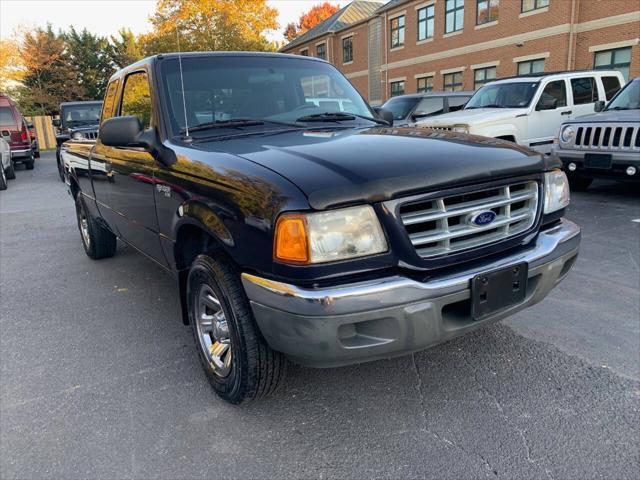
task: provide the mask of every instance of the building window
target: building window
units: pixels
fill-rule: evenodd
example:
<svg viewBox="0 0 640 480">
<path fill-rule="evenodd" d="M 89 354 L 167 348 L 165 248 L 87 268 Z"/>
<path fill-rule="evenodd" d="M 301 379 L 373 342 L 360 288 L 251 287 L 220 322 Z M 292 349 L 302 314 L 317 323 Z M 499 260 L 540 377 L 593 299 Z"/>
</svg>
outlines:
<svg viewBox="0 0 640 480">
<path fill-rule="evenodd" d="M 347 37 L 342 40 L 343 52 L 343 63 L 353 62 L 353 42 L 352 44 L 353 37 L 349 36 L 351 37 Z"/>
<path fill-rule="evenodd" d="M 521 12 L 523 13 L 543 8 L 549 6 L 549 0 L 521 0 Z"/>
<path fill-rule="evenodd" d="M 434 32 L 434 5 L 429 5 L 429 6 L 422 8 L 417 11 L 417 41 L 425 40 L 429 38 L 433 38 Z"/>
<path fill-rule="evenodd" d="M 433 84 L 434 78 L 431 76 L 427 77 L 422 77 L 417 79 L 417 93 L 422 93 L 431 92 L 433 89 Z"/>
<path fill-rule="evenodd" d="M 606 69 L 611 70 L 617 70 L 621 72 L 625 80 L 628 81 L 630 68 L 631 56 L 631 47 L 627 47 L 625 48 L 615 49 L 596 52 L 594 56 L 594 66 L 596 70 Z"/>
<path fill-rule="evenodd" d="M 445 34 L 461 30 L 463 29 L 464 17 L 464 0 L 446 0 L 445 7 Z"/>
<path fill-rule="evenodd" d="M 474 89 L 477 89 L 483 86 L 487 83 L 496 79 L 496 67 L 495 66 L 491 67 L 474 69 Z"/>
<path fill-rule="evenodd" d="M 326 59 L 326 43 L 321 43 L 316 46 L 316 54 L 317 58 L 324 59 Z"/>
<path fill-rule="evenodd" d="M 403 95 L 405 92 L 405 81 L 393 81 L 395 82 L 391 82 L 390 86 L 391 92 L 391 97 L 394 97 L 399 95 Z"/>
<path fill-rule="evenodd" d="M 450 73 L 444 75 L 444 91 L 459 91 L 463 89 L 463 72 L 462 71 L 458 72 Z"/>
<path fill-rule="evenodd" d="M 391 19 L 391 48 L 398 47 L 404 45 L 405 35 L 405 16 L 400 16 L 395 18 Z"/>
<path fill-rule="evenodd" d="M 526 75 L 544 72 L 544 67 L 545 59 L 536 59 L 534 60 L 525 61 L 521 62 L 518 62 L 518 75 Z"/>
<path fill-rule="evenodd" d="M 499 5 L 499 0 L 477 0 L 477 7 L 476 24 L 479 25 L 499 20 L 498 19 Z"/>
<path fill-rule="evenodd" d="M 303 56 L 309 56 L 309 52 L 308 49 L 304 49 L 300 51 L 300 55 Z"/>
</svg>

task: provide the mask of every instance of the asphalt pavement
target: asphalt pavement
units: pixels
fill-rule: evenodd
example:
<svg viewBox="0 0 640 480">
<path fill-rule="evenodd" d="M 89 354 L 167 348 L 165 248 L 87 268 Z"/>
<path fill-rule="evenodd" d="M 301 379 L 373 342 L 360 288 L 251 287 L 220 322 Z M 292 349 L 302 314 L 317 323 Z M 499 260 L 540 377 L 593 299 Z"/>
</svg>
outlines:
<svg viewBox="0 0 640 480">
<path fill-rule="evenodd" d="M 57 175 L 53 155 L 47 152 L 31 172 L 20 168 L 7 191 L 0 192 L 0 478 L 363 478 L 548 479 L 637 478 L 640 465 L 640 187 L 599 181 L 587 193 L 574 194 L 567 216 L 584 227 L 581 254 L 573 272 L 545 301 L 503 322 L 413 356 L 335 369 L 317 370 L 292 366 L 283 389 L 267 400 L 241 407 L 229 406 L 211 391 L 196 357 L 190 330 L 180 322 L 178 299 L 173 279 L 133 250 L 120 244 L 115 258 L 95 262 L 85 256 L 76 224 L 73 203 Z"/>
</svg>

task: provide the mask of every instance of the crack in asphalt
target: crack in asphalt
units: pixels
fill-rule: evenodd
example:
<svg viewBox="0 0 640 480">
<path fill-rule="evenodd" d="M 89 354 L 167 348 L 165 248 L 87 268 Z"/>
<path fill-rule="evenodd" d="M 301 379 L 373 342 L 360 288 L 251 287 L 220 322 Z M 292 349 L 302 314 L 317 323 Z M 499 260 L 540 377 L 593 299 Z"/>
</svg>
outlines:
<svg viewBox="0 0 640 480">
<path fill-rule="evenodd" d="M 446 445 L 451 446 L 459 450 L 468 456 L 474 456 L 480 459 L 484 467 L 488 470 L 487 474 L 490 478 L 493 474 L 496 478 L 498 475 L 497 471 L 491 465 L 486 458 L 477 452 L 468 450 L 455 442 L 444 437 L 429 429 L 424 396 L 422 388 L 422 382 L 421 378 L 415 357 L 415 354 L 411 354 L 412 365 L 416 378 L 416 389 L 419 395 L 421 412 L 423 419 L 423 426 L 422 430 Z"/>
<path fill-rule="evenodd" d="M 465 354 L 462 355 L 463 360 L 471 370 L 475 382 L 478 386 L 493 402 L 504 421 L 514 429 L 519 435 L 522 441 L 525 450 L 527 462 L 534 465 L 537 465 L 540 459 L 534 459 L 531 455 L 531 451 L 523 429 L 518 426 L 505 412 L 503 407 L 494 394 L 490 392 L 484 383 L 478 378 L 476 369 L 473 366 L 468 360 Z M 555 480 L 551 472 L 547 466 L 544 466 L 545 473 L 550 480 Z"/>
</svg>

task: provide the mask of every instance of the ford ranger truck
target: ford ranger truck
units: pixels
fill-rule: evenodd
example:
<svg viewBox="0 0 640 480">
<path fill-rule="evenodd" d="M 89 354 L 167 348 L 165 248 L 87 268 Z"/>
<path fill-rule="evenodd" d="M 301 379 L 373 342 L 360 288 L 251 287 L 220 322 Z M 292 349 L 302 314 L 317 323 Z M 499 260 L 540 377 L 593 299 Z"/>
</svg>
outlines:
<svg viewBox="0 0 640 480">
<path fill-rule="evenodd" d="M 199 358 L 215 391 L 231 404 L 256 399 L 273 392 L 283 380 L 287 359 L 312 367 L 331 367 L 411 354 L 506 317 L 543 299 L 567 274 L 577 258 L 581 229 L 563 217 L 570 198 L 567 180 L 558 162 L 510 142 L 458 133 L 394 127 L 378 117 L 338 69 L 321 59 L 280 54 L 219 52 L 157 55 L 115 72 L 107 87 L 96 142 L 68 140 L 61 149 L 69 168 L 68 185 L 74 200 L 84 252 L 93 260 L 113 256 L 117 237 L 175 276 L 185 324 L 190 324 Z M 324 105 L 309 100 L 323 97 L 342 100 Z"/>
<path fill-rule="evenodd" d="M 579 117 L 573 120 L 563 123 L 559 131 L 558 142 L 553 148 L 553 154 L 559 157 L 569 178 L 571 188 L 578 191 L 587 189 L 595 178 L 602 178 L 635 182 L 640 182 L 640 76 L 627 84 L 611 101 L 603 111 L 602 104 L 598 104 L 599 113 Z"/>
</svg>

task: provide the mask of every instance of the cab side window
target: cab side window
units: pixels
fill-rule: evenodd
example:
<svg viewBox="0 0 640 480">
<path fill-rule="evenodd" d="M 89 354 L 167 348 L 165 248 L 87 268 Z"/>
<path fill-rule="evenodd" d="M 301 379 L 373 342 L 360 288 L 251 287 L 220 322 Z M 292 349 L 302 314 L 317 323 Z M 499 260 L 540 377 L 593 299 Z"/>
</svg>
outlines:
<svg viewBox="0 0 640 480">
<path fill-rule="evenodd" d="M 152 104 L 147 72 L 137 72 L 127 76 L 125 81 L 120 112 L 120 116 L 137 116 L 145 129 L 151 127 L 151 120 Z"/>
<path fill-rule="evenodd" d="M 443 113 L 444 108 L 443 105 L 443 97 L 434 97 L 430 98 L 428 97 L 423 99 L 422 99 L 416 107 L 414 115 L 419 116 L 423 116 L 434 115 Z"/>
<path fill-rule="evenodd" d="M 621 87 L 619 79 L 616 77 L 606 76 L 602 77 L 602 81 L 605 92 L 606 98 L 607 101 L 612 99 L 615 94 L 619 91 Z"/>
<path fill-rule="evenodd" d="M 548 83 L 542 93 L 540 100 L 547 99 L 554 99 L 557 101 L 556 108 L 566 106 L 567 104 L 566 85 L 564 80 L 559 80 Z"/>
<path fill-rule="evenodd" d="M 117 79 L 109 83 L 105 97 L 101 114 L 100 123 L 112 117 L 114 113 L 114 105 L 116 100 L 116 96 L 118 88 L 119 82 Z"/>
<path fill-rule="evenodd" d="M 586 77 L 584 78 L 577 78 L 571 79 L 571 83 L 574 105 L 586 104 L 593 103 L 599 100 L 597 88 L 595 80 L 593 77 Z"/>
</svg>

